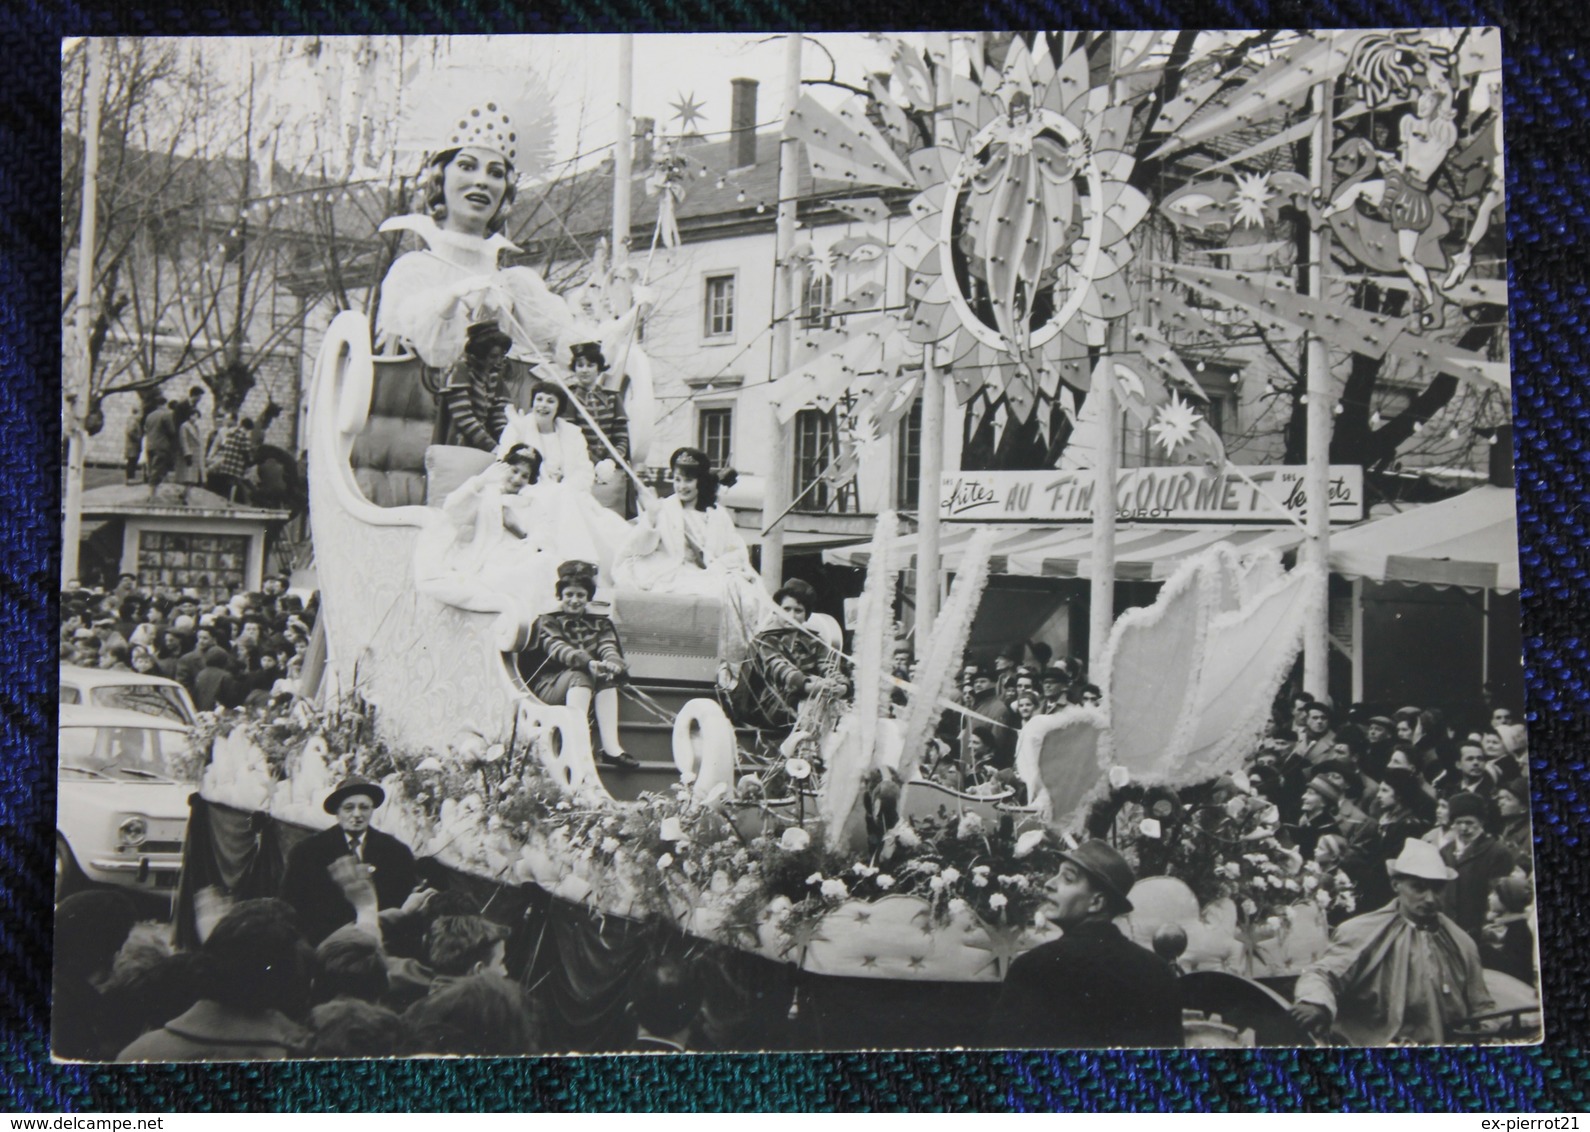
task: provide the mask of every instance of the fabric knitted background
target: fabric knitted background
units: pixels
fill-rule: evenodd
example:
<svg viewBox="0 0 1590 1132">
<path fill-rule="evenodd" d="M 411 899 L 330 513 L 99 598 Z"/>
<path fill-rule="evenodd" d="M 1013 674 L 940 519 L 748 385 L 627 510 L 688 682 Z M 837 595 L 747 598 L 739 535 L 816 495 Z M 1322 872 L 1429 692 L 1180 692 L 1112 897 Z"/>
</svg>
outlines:
<svg viewBox="0 0 1590 1132">
<path fill-rule="evenodd" d="M 52 1066 L 47 1047 L 55 682 L 59 534 L 58 39 L 61 34 L 192 34 L 552 32 L 808 29 L 854 31 L 857 8 L 802 0 L 651 0 L 422 3 L 418 0 L 234 0 L 224 7 L 206 0 L 67 2 L 9 0 L 0 16 L 9 61 L 0 84 L 0 378 L 0 555 L 0 737 L 0 904 L 5 942 L 0 967 L 0 1107 L 13 1110 L 577 1109 L 1357 1109 L 1578 1110 L 1586 1107 L 1590 934 L 1583 930 L 1590 873 L 1586 858 L 1586 619 L 1582 598 L 1590 516 L 1590 412 L 1579 391 L 1590 357 L 1590 221 L 1583 201 L 1590 190 L 1590 60 L 1576 48 L 1590 41 L 1590 11 L 1577 0 L 1524 0 L 1514 4 L 1392 0 L 1295 3 L 988 0 L 982 5 L 882 0 L 865 8 L 870 27 L 1185 27 L 1499 25 L 1504 29 L 1512 332 L 1529 702 L 1547 1034 L 1544 1047 L 1500 1050 L 1072 1054 L 973 1053 L 589 1059 L 107 1068 Z"/>
</svg>

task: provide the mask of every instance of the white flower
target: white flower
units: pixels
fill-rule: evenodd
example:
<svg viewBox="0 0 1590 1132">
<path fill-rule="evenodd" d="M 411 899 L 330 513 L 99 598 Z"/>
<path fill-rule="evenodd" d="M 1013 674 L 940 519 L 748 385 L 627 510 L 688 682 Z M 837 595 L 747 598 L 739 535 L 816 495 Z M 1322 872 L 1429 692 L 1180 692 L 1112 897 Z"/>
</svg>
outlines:
<svg viewBox="0 0 1590 1132">
<path fill-rule="evenodd" d="M 995 893 L 989 897 L 988 903 L 990 908 L 997 911 L 1004 908 L 1008 903 L 1007 897 L 1001 893 Z"/>
<path fill-rule="evenodd" d="M 1256 914 L 1257 908 L 1255 901 L 1250 898 L 1244 898 L 1241 905 L 1242 910 L 1245 915 L 1252 916 Z"/>
<path fill-rule="evenodd" d="M 952 885 L 959 881 L 962 874 L 952 866 L 943 870 L 942 877 L 945 883 Z"/>
<path fill-rule="evenodd" d="M 695 772 L 686 770 L 680 772 L 680 782 L 687 785 L 694 783 L 697 777 Z"/>
<path fill-rule="evenodd" d="M 620 846 L 620 842 L 615 838 L 610 836 L 603 839 L 600 845 L 601 852 L 611 855 L 617 851 Z"/>
<path fill-rule="evenodd" d="M 659 836 L 661 840 L 669 842 L 677 842 L 683 837 L 680 822 L 677 816 L 668 816 L 662 820 L 659 831 Z"/>
<path fill-rule="evenodd" d="M 976 887 L 986 887 L 989 883 L 989 879 L 987 873 L 974 873 L 971 879 L 971 883 Z"/>
<path fill-rule="evenodd" d="M 987 865 L 975 865 L 972 870 L 973 874 L 987 876 L 991 871 L 991 867 Z"/>
<path fill-rule="evenodd" d="M 821 871 L 812 873 L 805 882 L 808 886 L 820 884 L 823 879 Z"/>
<path fill-rule="evenodd" d="M 896 882 L 894 877 L 888 874 L 879 874 L 875 879 L 876 885 L 882 890 L 886 891 L 893 888 Z"/>
<path fill-rule="evenodd" d="M 1131 782 L 1131 776 L 1129 771 L 1125 766 L 1115 765 L 1110 768 L 1108 774 L 1108 780 L 1111 786 L 1117 789 L 1123 788 Z"/>
<path fill-rule="evenodd" d="M 1040 829 L 1026 831 L 1017 838 L 1013 854 L 1018 859 L 1027 857 L 1043 842 L 1045 831 Z"/>
<path fill-rule="evenodd" d="M 416 770 L 421 773 L 439 773 L 443 771 L 444 767 L 442 762 L 436 756 L 432 755 L 425 758 L 416 766 Z"/>
<path fill-rule="evenodd" d="M 1233 879 L 1238 879 L 1241 875 L 1241 866 L 1235 862 L 1227 862 L 1222 866 L 1221 870 L 1226 877 Z"/>
<path fill-rule="evenodd" d="M 494 763 L 500 760 L 506 754 L 506 745 L 502 743 L 496 743 L 486 747 L 481 760 L 488 763 Z"/>
<path fill-rule="evenodd" d="M 1327 889 L 1319 888 L 1314 893 L 1314 900 L 1317 905 L 1322 908 L 1328 908 L 1332 902 L 1332 895 Z"/>
<path fill-rule="evenodd" d="M 949 914 L 953 916 L 962 914 L 967 910 L 968 906 L 964 900 L 959 898 L 955 898 L 949 901 L 947 908 Z"/>
<path fill-rule="evenodd" d="M 805 759 L 798 757 L 790 757 L 784 764 L 785 773 L 790 779 L 798 781 L 809 778 L 812 772 L 811 764 Z"/>
<path fill-rule="evenodd" d="M 979 834 L 983 828 L 982 818 L 976 812 L 968 812 L 962 816 L 958 825 L 956 836 L 962 839 L 973 837 Z"/>
<path fill-rule="evenodd" d="M 932 891 L 936 893 L 942 891 L 945 884 L 943 876 L 933 876 L 929 882 L 929 886 Z"/>
<path fill-rule="evenodd" d="M 674 862 L 674 856 L 670 853 L 664 853 L 657 859 L 657 867 L 660 869 L 665 869 L 671 866 Z"/>
<path fill-rule="evenodd" d="M 1162 835 L 1162 830 L 1160 822 L 1156 819 L 1150 817 L 1146 817 L 1141 820 L 1139 828 L 1142 834 L 1146 837 L 1153 839 L 1159 839 Z"/>
<path fill-rule="evenodd" d="M 681 863 L 681 867 L 686 876 L 693 877 L 697 871 L 696 866 L 690 859 L 684 859 Z"/>
<path fill-rule="evenodd" d="M 862 862 L 858 862 L 851 867 L 853 873 L 858 876 L 864 878 L 878 874 L 877 869 Z"/>
<path fill-rule="evenodd" d="M 895 838 L 898 844 L 906 848 L 917 848 L 920 844 L 920 838 L 909 824 L 898 827 L 895 833 Z"/>
<path fill-rule="evenodd" d="M 837 878 L 831 878 L 822 881 L 820 888 L 821 895 L 830 898 L 846 898 L 849 894 L 848 889 L 844 882 Z"/>
<path fill-rule="evenodd" d="M 779 844 L 781 849 L 787 852 L 801 852 L 810 846 L 810 836 L 806 830 L 798 826 L 792 826 L 785 829 L 782 833 Z"/>
</svg>

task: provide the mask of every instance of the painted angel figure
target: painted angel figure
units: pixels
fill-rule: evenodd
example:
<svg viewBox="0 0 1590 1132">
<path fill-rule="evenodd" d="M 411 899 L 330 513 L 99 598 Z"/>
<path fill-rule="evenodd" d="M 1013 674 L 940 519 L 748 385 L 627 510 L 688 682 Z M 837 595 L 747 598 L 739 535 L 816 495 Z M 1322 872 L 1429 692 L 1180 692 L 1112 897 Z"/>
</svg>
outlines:
<svg viewBox="0 0 1590 1132">
<path fill-rule="evenodd" d="M 1007 115 L 994 124 L 980 164 L 972 177 L 967 226 L 973 270 L 984 274 L 998 329 L 1019 357 L 1028 353 L 1029 320 L 1041 278 L 1068 244 L 1076 202 L 1072 181 L 1083 158 L 1045 129 L 1042 119 L 1033 113 L 1030 93 L 1019 88 L 1007 97 Z"/>
</svg>

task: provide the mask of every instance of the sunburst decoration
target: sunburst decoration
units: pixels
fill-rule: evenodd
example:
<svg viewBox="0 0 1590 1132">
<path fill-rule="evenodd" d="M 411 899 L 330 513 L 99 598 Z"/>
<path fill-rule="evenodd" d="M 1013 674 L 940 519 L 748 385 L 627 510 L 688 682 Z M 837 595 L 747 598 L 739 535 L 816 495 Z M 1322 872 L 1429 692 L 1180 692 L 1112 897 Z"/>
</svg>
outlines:
<svg viewBox="0 0 1590 1132">
<path fill-rule="evenodd" d="M 896 253 L 911 273 L 908 293 L 917 300 L 909 335 L 932 346 L 936 363 L 955 370 L 957 397 L 964 404 L 984 385 L 1000 385 L 1010 407 L 1024 420 L 1042 394 L 1062 402 L 1062 363 L 1106 342 L 1109 324 L 1132 309 L 1123 268 L 1133 253 L 1127 238 L 1148 210 L 1147 198 L 1126 183 L 1135 162 L 1126 148 L 1133 110 L 1112 104 L 1108 88 L 1090 86 L 1088 56 L 1075 45 L 1058 65 L 1047 48 L 1032 54 L 1020 38 L 1011 42 L 1003 70 L 981 66 L 982 87 L 966 82 L 966 96 L 952 99 L 953 123 L 938 147 L 913 153 L 911 164 L 922 190 L 911 205 L 917 229 L 896 244 Z"/>
<path fill-rule="evenodd" d="M 1167 456 L 1174 456 L 1180 448 L 1191 443 L 1195 438 L 1201 418 L 1192 404 L 1183 400 L 1177 392 L 1173 390 L 1168 401 L 1159 407 L 1149 428 L 1156 444 L 1160 446 Z"/>
<path fill-rule="evenodd" d="M 1070 406 L 1062 371 L 1074 390 L 1086 389 L 1088 369 L 1076 361 L 1106 342 L 1111 322 L 1133 309 L 1123 269 L 1133 253 L 1128 238 L 1149 209 L 1146 197 L 1127 183 L 1135 162 L 1129 150 L 1133 108 L 1113 102 L 1109 86 L 1091 86 L 1089 62 L 1079 37 L 1067 36 L 1059 64 L 1046 44 L 1034 55 L 1020 38 L 1012 41 L 1001 69 L 974 58 L 980 83 L 960 74 L 952 75 L 949 105 L 940 115 L 938 143 L 900 160 L 857 98 L 835 113 L 805 99 L 786 130 L 808 144 L 814 175 L 861 185 L 890 185 L 918 190 L 910 208 L 915 222 L 894 240 L 894 255 L 909 269 L 907 293 L 914 306 L 907 336 L 932 351 L 935 363 L 951 371 L 957 398 L 963 405 L 988 385 L 1021 420 L 1029 417 L 1040 396 Z M 901 42 L 894 53 L 897 78 L 929 72 L 915 48 Z"/>
<path fill-rule="evenodd" d="M 1236 173 L 1236 190 L 1232 202 L 1237 226 L 1264 227 L 1267 221 L 1268 206 L 1275 193 L 1270 184 L 1268 172 L 1251 174 Z"/>
</svg>

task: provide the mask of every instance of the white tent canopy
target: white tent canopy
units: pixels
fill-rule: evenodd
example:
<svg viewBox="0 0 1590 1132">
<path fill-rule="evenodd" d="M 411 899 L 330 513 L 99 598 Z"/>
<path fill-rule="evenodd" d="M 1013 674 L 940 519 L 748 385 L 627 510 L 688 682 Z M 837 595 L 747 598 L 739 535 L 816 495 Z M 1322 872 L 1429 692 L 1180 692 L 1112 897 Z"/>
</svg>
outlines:
<svg viewBox="0 0 1590 1132">
<path fill-rule="evenodd" d="M 1344 576 L 1380 582 L 1396 582 L 1512 592 L 1520 586 L 1515 495 L 1512 489 L 1484 485 L 1440 502 L 1419 506 L 1332 535 L 1330 551 L 1331 571 Z"/>
</svg>

